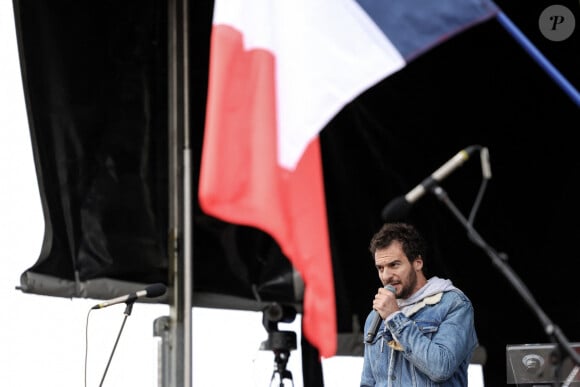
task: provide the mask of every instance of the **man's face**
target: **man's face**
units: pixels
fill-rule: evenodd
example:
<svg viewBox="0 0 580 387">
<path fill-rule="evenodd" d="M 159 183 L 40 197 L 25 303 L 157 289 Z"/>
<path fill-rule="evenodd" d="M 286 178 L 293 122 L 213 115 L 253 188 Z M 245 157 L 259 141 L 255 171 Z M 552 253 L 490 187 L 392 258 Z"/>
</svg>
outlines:
<svg viewBox="0 0 580 387">
<path fill-rule="evenodd" d="M 411 263 L 406 255 L 403 251 L 400 242 L 395 241 L 385 248 L 376 250 L 375 255 L 375 266 L 383 286 L 389 284 L 395 287 L 397 298 L 406 299 L 423 286 L 423 282 L 419 284 L 417 273 L 421 271 L 423 264 L 422 259 L 419 257 Z"/>
</svg>

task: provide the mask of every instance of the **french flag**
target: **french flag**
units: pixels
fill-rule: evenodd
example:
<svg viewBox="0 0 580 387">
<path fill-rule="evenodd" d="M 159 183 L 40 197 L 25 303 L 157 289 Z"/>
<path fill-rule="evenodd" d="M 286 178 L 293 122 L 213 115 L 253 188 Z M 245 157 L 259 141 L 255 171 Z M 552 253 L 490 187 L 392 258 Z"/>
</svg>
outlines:
<svg viewBox="0 0 580 387">
<path fill-rule="evenodd" d="M 259 228 L 273 237 L 301 276 L 305 284 L 302 323 L 304 337 L 326 358 L 335 355 L 337 347 L 336 307 L 319 139 L 318 134 L 344 106 L 376 83 L 403 68 L 410 60 L 454 35 L 495 15 L 498 8 L 488 0 L 407 0 L 403 1 L 367 0 L 215 0 L 211 40 L 208 94 L 199 186 L 199 201 L 204 212 L 228 222 Z"/>
</svg>

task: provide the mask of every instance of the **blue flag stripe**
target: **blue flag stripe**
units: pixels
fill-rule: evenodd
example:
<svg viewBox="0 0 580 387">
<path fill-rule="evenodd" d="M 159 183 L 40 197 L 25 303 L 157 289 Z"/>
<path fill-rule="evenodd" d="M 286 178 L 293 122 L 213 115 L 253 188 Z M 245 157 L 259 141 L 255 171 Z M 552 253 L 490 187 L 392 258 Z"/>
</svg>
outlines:
<svg viewBox="0 0 580 387">
<path fill-rule="evenodd" d="M 493 2 L 486 0 L 406 0 L 402 1 L 382 0 L 356 0 L 399 51 L 403 58 L 408 62 L 440 43 L 474 25 L 496 16 L 499 10 Z"/>
</svg>

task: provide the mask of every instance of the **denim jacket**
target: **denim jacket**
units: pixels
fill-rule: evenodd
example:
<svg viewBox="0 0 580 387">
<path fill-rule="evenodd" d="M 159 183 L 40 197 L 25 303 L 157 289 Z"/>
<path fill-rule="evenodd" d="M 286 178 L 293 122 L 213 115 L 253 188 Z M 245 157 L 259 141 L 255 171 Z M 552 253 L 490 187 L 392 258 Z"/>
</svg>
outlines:
<svg viewBox="0 0 580 387">
<path fill-rule="evenodd" d="M 472 354 L 478 343 L 476 332 L 474 326 L 474 316 L 472 304 L 465 294 L 455 287 L 431 297 L 427 297 L 423 303 L 410 312 L 403 313 L 398 312 L 388 318 L 387 322 L 382 322 L 372 343 L 365 343 L 363 368 L 360 387 L 374 386 L 383 387 L 425 387 L 432 386 L 467 387 L 467 371 Z M 366 319 L 364 330 L 365 338 L 371 325 L 375 312 L 371 312 Z"/>
</svg>

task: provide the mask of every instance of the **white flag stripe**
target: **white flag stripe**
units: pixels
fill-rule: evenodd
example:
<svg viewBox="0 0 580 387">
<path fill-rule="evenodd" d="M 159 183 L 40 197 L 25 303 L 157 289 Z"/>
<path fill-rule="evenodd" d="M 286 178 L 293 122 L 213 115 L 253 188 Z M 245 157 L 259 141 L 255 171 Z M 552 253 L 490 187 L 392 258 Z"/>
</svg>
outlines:
<svg viewBox="0 0 580 387">
<path fill-rule="evenodd" d="M 298 0 L 273 2 L 266 0 L 217 0 L 213 24 L 228 24 L 243 32 L 246 49 L 261 48 L 270 50 L 276 58 L 278 126 L 278 149 L 279 165 L 293 170 L 308 144 L 331 119 L 349 102 L 365 90 L 404 66 L 404 61 L 395 48 L 356 2 L 349 0 Z"/>
</svg>

